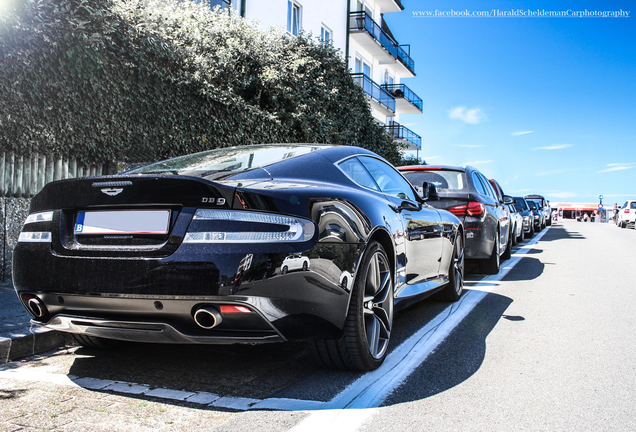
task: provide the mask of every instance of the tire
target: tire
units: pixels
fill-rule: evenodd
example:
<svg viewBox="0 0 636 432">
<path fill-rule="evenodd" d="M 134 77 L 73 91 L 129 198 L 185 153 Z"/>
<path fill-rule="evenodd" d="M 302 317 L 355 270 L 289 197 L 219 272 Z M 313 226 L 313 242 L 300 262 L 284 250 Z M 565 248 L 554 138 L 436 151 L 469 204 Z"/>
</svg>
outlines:
<svg viewBox="0 0 636 432">
<path fill-rule="evenodd" d="M 516 236 L 516 232 L 517 228 L 516 223 L 515 225 L 513 228 L 513 229 L 510 234 L 512 240 L 512 244 L 513 246 L 517 244 L 519 242 L 517 241 L 518 237 Z"/>
<path fill-rule="evenodd" d="M 506 248 L 504 252 L 501 256 L 501 260 L 506 260 L 510 259 L 511 255 L 512 243 L 512 235 L 509 234 L 509 237 L 507 243 Z"/>
<path fill-rule="evenodd" d="M 112 349 L 121 347 L 126 345 L 125 341 L 114 340 L 83 334 L 72 333 L 71 335 L 76 342 L 80 345 L 86 348 L 101 349 Z"/>
<path fill-rule="evenodd" d="M 310 342 L 309 347 L 312 354 L 318 362 L 329 368 L 363 372 L 376 369 L 382 364 L 388 351 L 393 319 L 393 280 L 389 260 L 382 246 L 377 241 L 371 241 L 368 246 L 362 258 L 352 290 L 351 298 L 342 337 L 335 340 L 318 340 Z"/>
<path fill-rule="evenodd" d="M 305 271 L 309 270 L 308 269 L 308 265 L 306 261 L 304 262 L 303 263 L 302 270 Z"/>
<path fill-rule="evenodd" d="M 464 268 L 465 264 L 463 236 L 458 235 L 455 242 L 453 254 L 449 268 L 449 282 L 442 290 L 438 292 L 437 297 L 439 300 L 449 302 L 455 302 L 459 300 L 463 292 L 464 280 Z"/>
<path fill-rule="evenodd" d="M 534 225 L 531 225 L 531 227 L 529 233 L 525 234 L 524 232 L 524 237 L 527 238 L 532 238 L 534 235 Z"/>
<path fill-rule="evenodd" d="M 281 273 L 284 274 L 286 274 L 288 272 L 288 268 L 289 267 L 285 266 L 281 269 Z"/>
<path fill-rule="evenodd" d="M 492 252 L 490 258 L 483 260 L 479 261 L 480 269 L 481 273 L 490 274 L 498 274 L 500 266 L 499 245 L 499 232 L 497 232 Z"/>
</svg>

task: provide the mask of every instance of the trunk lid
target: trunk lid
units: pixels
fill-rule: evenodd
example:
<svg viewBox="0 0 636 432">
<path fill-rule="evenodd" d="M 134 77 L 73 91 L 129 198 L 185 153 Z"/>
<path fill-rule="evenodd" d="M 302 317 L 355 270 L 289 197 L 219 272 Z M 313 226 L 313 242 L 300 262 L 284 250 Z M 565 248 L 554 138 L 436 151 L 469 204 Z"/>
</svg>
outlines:
<svg viewBox="0 0 636 432">
<path fill-rule="evenodd" d="M 191 177 L 164 175 L 134 175 L 130 176 L 110 176 L 64 180 L 48 184 L 31 202 L 30 213 L 54 210 L 51 248 L 54 253 L 63 256 L 123 256 L 156 257 L 167 256 L 176 250 L 181 242 L 197 207 L 231 208 L 236 187 L 234 181 L 224 184 Z"/>
</svg>

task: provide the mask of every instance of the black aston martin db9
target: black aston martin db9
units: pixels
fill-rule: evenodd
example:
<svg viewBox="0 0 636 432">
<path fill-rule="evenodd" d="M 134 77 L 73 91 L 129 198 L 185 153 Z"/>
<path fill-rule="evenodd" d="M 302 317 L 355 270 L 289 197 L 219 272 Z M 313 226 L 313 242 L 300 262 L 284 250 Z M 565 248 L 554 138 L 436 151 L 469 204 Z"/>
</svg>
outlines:
<svg viewBox="0 0 636 432">
<path fill-rule="evenodd" d="M 327 367 L 361 371 L 376 369 L 387 355 L 395 311 L 434 293 L 445 301 L 457 301 L 463 292 L 464 262 L 464 235 L 461 223 L 452 213 L 430 207 L 424 201 L 437 198 L 435 186 L 424 185 L 426 198 L 422 198 L 397 170 L 376 154 L 358 147 L 280 144 L 224 148 L 157 162 L 119 175 L 66 180 L 50 183 L 34 198 L 14 253 L 13 278 L 16 292 L 36 324 L 71 333 L 84 346 L 103 347 L 113 340 L 148 342 L 201 344 L 258 343 L 308 339 L 312 354 Z"/>
</svg>

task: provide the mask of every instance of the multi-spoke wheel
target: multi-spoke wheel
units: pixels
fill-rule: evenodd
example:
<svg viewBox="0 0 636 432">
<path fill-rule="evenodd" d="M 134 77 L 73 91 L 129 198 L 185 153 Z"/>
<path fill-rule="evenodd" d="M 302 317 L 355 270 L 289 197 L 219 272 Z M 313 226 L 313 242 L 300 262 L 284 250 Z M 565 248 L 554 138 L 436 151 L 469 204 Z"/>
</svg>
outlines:
<svg viewBox="0 0 636 432">
<path fill-rule="evenodd" d="M 352 291 L 351 299 L 342 338 L 335 340 L 325 340 L 315 341 L 310 344 L 311 351 L 318 360 L 328 367 L 356 371 L 367 371 L 375 369 L 381 365 L 387 353 L 389 344 L 393 319 L 393 282 L 389 260 L 383 248 L 379 243 L 372 241 L 368 246 L 360 264 Z"/>
<path fill-rule="evenodd" d="M 443 301 L 453 302 L 459 300 L 463 292 L 464 280 L 464 244 L 462 235 L 458 234 L 457 238 L 456 238 L 452 257 L 449 268 L 449 283 L 437 294 L 439 299 Z"/>
</svg>

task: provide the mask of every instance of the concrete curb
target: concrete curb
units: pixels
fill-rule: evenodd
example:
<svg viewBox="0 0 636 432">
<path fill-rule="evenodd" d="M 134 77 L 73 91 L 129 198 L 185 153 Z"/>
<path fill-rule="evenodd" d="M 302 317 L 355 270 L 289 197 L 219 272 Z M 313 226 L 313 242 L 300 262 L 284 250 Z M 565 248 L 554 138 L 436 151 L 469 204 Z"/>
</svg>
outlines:
<svg viewBox="0 0 636 432">
<path fill-rule="evenodd" d="M 0 284 L 0 364 L 47 351 L 56 348 L 72 344 L 72 339 L 70 335 L 31 324 L 29 315 L 18 298 L 11 284 Z"/>
<path fill-rule="evenodd" d="M 34 326 L 33 328 L 28 329 L 17 332 L 6 333 L 0 336 L 0 363 L 5 363 L 14 360 L 51 350 L 62 346 L 71 345 L 67 335 L 57 331 Z"/>
</svg>

